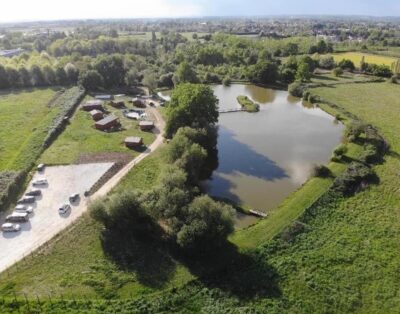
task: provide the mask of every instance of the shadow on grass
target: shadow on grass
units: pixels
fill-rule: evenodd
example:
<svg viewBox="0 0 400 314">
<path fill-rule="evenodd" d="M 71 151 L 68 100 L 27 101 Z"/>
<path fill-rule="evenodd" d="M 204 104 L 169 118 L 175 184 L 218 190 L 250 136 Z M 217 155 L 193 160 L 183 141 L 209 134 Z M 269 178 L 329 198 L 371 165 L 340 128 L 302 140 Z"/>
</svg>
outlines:
<svg viewBox="0 0 400 314">
<path fill-rule="evenodd" d="M 113 230 L 105 229 L 102 234 L 102 245 L 105 253 L 121 270 L 135 273 L 139 282 L 146 286 L 154 288 L 161 288 L 171 279 L 175 272 L 176 268 L 176 263 L 168 252 L 167 244 L 163 241 L 153 238 L 147 238 L 139 237 L 131 231 L 125 230 Z"/>
<path fill-rule="evenodd" d="M 325 76 L 316 75 L 312 77 L 312 79 L 316 79 L 326 81 L 324 80 L 329 81 L 340 81 L 338 80 L 340 79 L 331 77 Z"/>
<path fill-rule="evenodd" d="M 198 277 L 200 282 L 208 288 L 217 288 L 234 295 L 243 300 L 249 299 L 260 296 L 268 298 L 278 298 L 282 293 L 278 283 L 278 275 L 276 271 L 268 262 L 264 256 L 259 255 L 255 252 L 249 252 L 245 253 L 239 252 L 238 248 L 230 242 L 226 242 L 221 248 L 202 256 L 178 253 L 180 262 L 184 264 L 192 273 Z"/>
</svg>

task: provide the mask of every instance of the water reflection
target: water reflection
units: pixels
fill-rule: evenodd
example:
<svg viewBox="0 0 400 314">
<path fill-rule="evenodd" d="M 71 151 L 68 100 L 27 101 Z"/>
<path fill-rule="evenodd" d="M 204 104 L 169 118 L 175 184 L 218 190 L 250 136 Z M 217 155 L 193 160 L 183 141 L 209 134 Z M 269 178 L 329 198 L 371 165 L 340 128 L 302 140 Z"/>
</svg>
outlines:
<svg viewBox="0 0 400 314">
<path fill-rule="evenodd" d="M 314 164 L 328 162 L 333 148 L 340 143 L 343 125 L 334 123 L 334 118 L 320 109 L 302 102 L 297 98 L 291 97 L 284 91 L 266 89 L 250 85 L 233 85 L 229 87 L 219 86 L 213 86 L 214 91 L 220 102 L 220 108 L 225 109 L 237 107 L 236 96 L 241 95 L 247 95 L 262 105 L 260 112 L 253 114 L 242 112 L 221 114 L 219 120 L 218 148 L 219 166 L 213 175 L 212 179 L 204 183 L 208 191 L 212 195 L 228 198 L 238 203 L 243 203 L 260 210 L 268 210 L 277 206 L 291 193 L 307 180 Z"/>
</svg>

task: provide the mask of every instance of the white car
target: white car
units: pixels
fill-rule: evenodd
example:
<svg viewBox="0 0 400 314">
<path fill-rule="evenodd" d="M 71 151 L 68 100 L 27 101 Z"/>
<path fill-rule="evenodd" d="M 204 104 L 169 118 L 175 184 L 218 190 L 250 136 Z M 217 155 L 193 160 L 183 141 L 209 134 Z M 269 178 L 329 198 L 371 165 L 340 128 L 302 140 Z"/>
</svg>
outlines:
<svg viewBox="0 0 400 314">
<path fill-rule="evenodd" d="M 60 206 L 58 210 L 59 212 L 59 214 L 65 214 L 71 210 L 71 206 L 68 204 L 64 204 Z"/>
<path fill-rule="evenodd" d="M 18 232 L 21 228 L 19 224 L 8 223 L 4 223 L 1 227 L 2 231 L 5 232 Z"/>
<path fill-rule="evenodd" d="M 47 185 L 48 183 L 47 179 L 43 178 L 39 179 L 38 179 L 34 181 L 33 181 L 32 185 L 35 186 L 40 186 Z"/>
<path fill-rule="evenodd" d="M 21 204 L 20 204 L 15 207 L 15 212 L 26 213 L 31 214 L 29 213 L 33 213 L 33 208 L 32 206 L 28 206 Z"/>
</svg>

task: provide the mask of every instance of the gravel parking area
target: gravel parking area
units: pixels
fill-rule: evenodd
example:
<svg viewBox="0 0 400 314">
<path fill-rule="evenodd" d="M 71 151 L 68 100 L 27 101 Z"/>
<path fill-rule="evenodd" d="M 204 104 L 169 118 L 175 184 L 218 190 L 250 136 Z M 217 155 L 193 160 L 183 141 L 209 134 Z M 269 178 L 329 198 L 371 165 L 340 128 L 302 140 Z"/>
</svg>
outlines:
<svg viewBox="0 0 400 314">
<path fill-rule="evenodd" d="M 46 178 L 49 184 L 40 188 L 42 191 L 42 196 L 37 198 L 34 206 L 34 212 L 31 216 L 29 222 L 21 224 L 21 232 L 0 233 L 0 272 L 4 270 L 49 240 L 79 217 L 86 209 L 87 201 L 83 193 L 88 190 L 112 167 L 113 163 L 94 163 L 90 164 L 84 164 L 64 166 L 46 167 L 42 173 L 36 173 L 32 181 L 39 178 Z M 59 206 L 65 203 L 69 203 L 68 199 L 70 195 L 75 193 L 79 193 L 80 197 L 78 201 L 71 205 L 72 209 L 65 215 L 59 215 L 58 210 Z M 4 223 L 5 213 L 0 219 L 0 223 Z M 30 190 L 32 186 L 32 182 L 27 189 Z"/>
</svg>

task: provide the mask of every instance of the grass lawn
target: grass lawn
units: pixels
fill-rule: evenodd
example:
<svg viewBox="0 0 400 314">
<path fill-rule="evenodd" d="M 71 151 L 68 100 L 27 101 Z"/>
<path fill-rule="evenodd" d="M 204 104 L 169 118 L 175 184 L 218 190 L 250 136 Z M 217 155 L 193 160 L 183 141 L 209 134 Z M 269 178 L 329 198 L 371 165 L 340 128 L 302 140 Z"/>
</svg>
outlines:
<svg viewBox="0 0 400 314">
<path fill-rule="evenodd" d="M 26 168 L 29 162 L 34 162 L 42 146 L 44 140 L 47 134 L 47 129 L 59 111 L 59 107 L 48 106 L 49 103 L 56 94 L 57 89 L 48 89 L 36 89 L 5 92 L 0 93 L 0 171 L 9 170 L 20 170 Z"/>
<path fill-rule="evenodd" d="M 122 131 L 108 133 L 100 131 L 94 128 L 94 122 L 89 113 L 82 110 L 78 110 L 70 122 L 70 124 L 62 134 L 58 138 L 52 146 L 44 152 L 40 159 L 41 162 L 48 164 L 70 164 L 78 161 L 82 154 L 89 154 L 113 152 L 127 153 L 136 156 L 139 152 L 126 148 L 124 144 L 125 138 L 129 136 L 139 136 L 143 138 L 145 145 L 149 145 L 154 141 L 155 137 L 153 133 L 141 131 L 138 126 L 138 121 L 125 118 L 122 113 L 122 109 L 116 109 L 106 104 L 106 108 L 113 114 L 120 118 L 123 129 Z M 84 101 L 91 99 L 88 96 Z"/>
<path fill-rule="evenodd" d="M 349 59 L 354 63 L 357 68 L 360 65 L 363 55 L 365 59 L 364 61 L 367 63 L 375 64 L 380 65 L 386 65 L 390 67 L 394 63 L 398 60 L 398 58 L 387 56 L 377 55 L 365 53 L 357 52 L 347 52 L 343 53 L 333 54 L 332 55 L 337 63 L 344 59 Z"/>
<path fill-rule="evenodd" d="M 130 269 L 124 269 L 110 257 L 105 256 L 100 240 L 101 226 L 87 215 L 86 213 L 77 223 L 50 242 L 45 248 L 15 265 L 7 272 L 0 275 L 0 296 L 14 290 L 32 295 L 46 296 L 51 293 L 58 297 L 62 294 L 67 297 L 83 298 L 83 296 L 93 298 L 116 297 L 135 297 L 145 294 L 158 292 L 168 288 L 177 287 L 193 278 L 189 271 L 159 248 L 155 247 L 150 244 L 138 246 Z M 157 182 L 162 165 L 162 150 L 146 159 L 135 167 L 116 189 L 115 193 L 124 189 L 147 189 Z"/>
<path fill-rule="evenodd" d="M 370 76 L 366 75 L 349 73 L 350 72 L 345 72 L 344 74 L 338 77 L 335 77 L 332 73 L 322 74 L 317 74 L 312 76 L 311 81 L 313 83 L 318 83 L 327 85 L 334 84 L 342 83 L 361 82 L 365 82 L 375 78 L 375 77 Z"/>
</svg>

